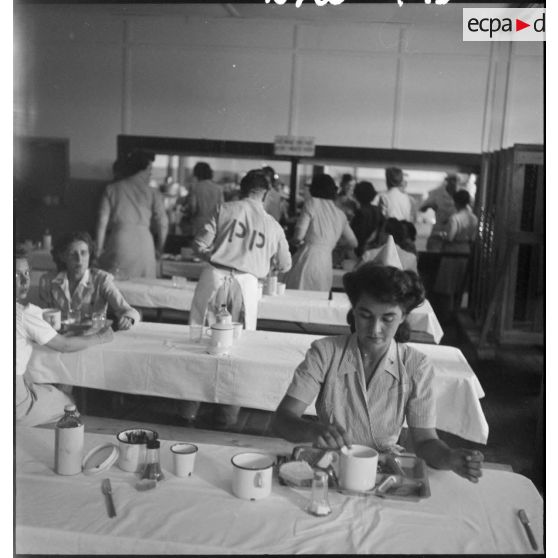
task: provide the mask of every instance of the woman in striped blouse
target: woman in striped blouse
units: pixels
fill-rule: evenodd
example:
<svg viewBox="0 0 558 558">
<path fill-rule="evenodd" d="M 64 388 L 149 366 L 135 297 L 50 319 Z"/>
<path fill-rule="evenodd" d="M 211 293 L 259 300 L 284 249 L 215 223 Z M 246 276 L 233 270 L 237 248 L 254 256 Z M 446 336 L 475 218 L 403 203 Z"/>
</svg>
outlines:
<svg viewBox="0 0 558 558">
<path fill-rule="evenodd" d="M 352 334 L 323 338 L 313 342 L 303 362 L 297 367 L 292 381 L 275 414 L 274 427 L 278 434 L 292 442 L 312 442 L 319 447 L 336 449 L 356 443 L 367 445 L 382 451 L 398 451 L 397 442 L 406 419 L 416 454 L 433 467 L 452 470 L 473 482 L 478 482 L 484 457 L 479 451 L 451 448 L 438 438 L 435 427 L 436 411 L 432 366 L 425 355 L 407 345 L 409 330 L 405 319 L 408 313 L 424 301 L 424 288 L 416 273 L 387 266 L 379 266 L 371 262 L 344 276 L 344 286 L 352 306 L 349 316 Z M 303 418 L 304 411 L 316 399 L 317 421 Z"/>
</svg>

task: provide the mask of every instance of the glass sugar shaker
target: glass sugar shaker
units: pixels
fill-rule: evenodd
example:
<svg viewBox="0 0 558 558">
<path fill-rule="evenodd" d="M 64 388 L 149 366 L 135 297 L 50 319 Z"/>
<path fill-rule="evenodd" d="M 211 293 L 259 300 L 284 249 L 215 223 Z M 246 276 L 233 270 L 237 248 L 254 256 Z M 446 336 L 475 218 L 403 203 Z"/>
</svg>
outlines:
<svg viewBox="0 0 558 558">
<path fill-rule="evenodd" d="M 328 499 L 328 476 L 326 472 L 322 471 L 315 471 L 312 483 L 312 498 L 307 510 L 310 513 L 317 516 L 324 516 L 329 514 L 332 512 Z"/>
<path fill-rule="evenodd" d="M 165 479 L 160 466 L 160 457 L 159 452 L 160 448 L 160 444 L 159 440 L 150 440 L 147 442 L 146 455 L 146 461 L 141 478 L 159 481 Z"/>
</svg>

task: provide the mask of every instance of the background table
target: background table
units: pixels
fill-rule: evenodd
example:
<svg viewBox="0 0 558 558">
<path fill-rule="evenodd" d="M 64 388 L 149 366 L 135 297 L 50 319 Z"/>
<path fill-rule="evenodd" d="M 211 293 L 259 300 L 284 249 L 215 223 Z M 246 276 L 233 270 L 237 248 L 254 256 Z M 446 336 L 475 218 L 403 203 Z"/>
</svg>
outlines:
<svg viewBox="0 0 558 558">
<path fill-rule="evenodd" d="M 27 254 L 29 262 L 31 269 L 44 271 L 55 270 L 56 266 L 51 254 L 50 250 L 38 249 L 33 249 Z"/>
<path fill-rule="evenodd" d="M 204 261 L 196 262 L 181 260 L 173 260 L 161 258 L 159 261 L 159 268 L 161 277 L 172 277 L 173 275 L 185 277 L 191 280 L 197 281 L 199 278 L 203 269 L 208 264 Z"/>
<path fill-rule="evenodd" d="M 330 293 L 317 291 L 287 290 L 283 296 L 263 296 L 258 305 L 258 319 L 292 324 L 296 327 L 286 329 L 308 333 L 337 334 L 348 331 L 346 317 L 350 304 L 346 293 L 332 292 L 332 300 L 328 300 Z M 190 311 L 196 283 L 192 282 L 175 288 L 171 279 L 150 279 L 137 278 L 129 280 L 118 280 L 114 282 L 130 305 L 137 307 L 161 310 L 167 309 L 185 312 Z M 444 333 L 430 303 L 427 299 L 423 304 L 411 312 L 407 319 L 411 329 L 411 341 L 431 343 L 440 343 Z M 39 305 L 38 286 L 40 277 L 45 271 L 31 271 L 31 286 L 29 294 L 29 301 Z"/>
<path fill-rule="evenodd" d="M 96 346 L 80 352 L 62 354 L 45 347 L 35 346 L 28 368 L 35 382 L 60 383 L 119 392 L 243 406 L 256 409 L 274 411 L 288 388 L 296 366 L 302 361 L 309 346 L 318 336 L 260 331 L 245 331 L 228 356 L 217 357 L 206 353 L 206 341 L 199 343 L 189 342 L 189 326 L 149 323 L 138 323 L 132 330 L 116 333 L 111 343 Z M 419 344 L 410 344 L 431 358 L 434 367 L 437 398 L 437 428 L 479 443 L 487 443 L 488 427 L 479 400 L 485 395 L 478 379 L 459 350 L 453 347 Z"/>
<path fill-rule="evenodd" d="M 328 300 L 329 293 L 316 291 L 288 290 L 281 296 L 263 296 L 258 305 L 258 319 L 298 323 L 306 330 L 311 330 L 313 324 L 341 327 L 347 327 L 346 315 L 351 307 L 346 293 L 332 293 L 332 300 Z M 189 312 L 194 294 L 196 283 L 190 283 L 178 288 L 174 288 L 170 279 L 136 279 L 127 281 L 117 281 L 116 284 L 125 298 L 131 305 L 146 308 L 165 308 Z M 426 300 L 422 305 L 411 312 L 407 318 L 411 329 L 413 341 L 439 343 L 443 335 L 443 331 L 430 303 Z"/>
<path fill-rule="evenodd" d="M 101 554 L 262 554 L 395 553 L 399 554 L 528 553 L 532 550 L 516 515 L 519 508 L 525 509 L 531 520 L 533 530 L 542 551 L 543 502 L 530 480 L 514 473 L 486 470 L 480 484 L 472 484 L 451 472 L 429 469 L 431 497 L 416 503 L 346 496 L 333 491 L 328 494 L 333 514 L 318 518 L 305 513 L 310 491 L 279 486 L 275 480 L 270 497 L 254 502 L 240 500 L 231 494 L 232 467 L 230 457 L 247 449 L 200 443 L 193 476 L 184 480 L 171 473 L 170 441 L 161 441 L 161 463 L 167 477 L 154 490 L 139 492 L 134 489 L 135 475 L 119 470 L 116 465 L 100 476 L 79 475 L 64 477 L 53 474 L 54 430 L 21 427 L 16 429 L 16 553 Z M 110 477 L 117 515 L 114 519 L 108 517 L 100 485 L 104 477 Z M 99 444 L 116 441 L 114 436 L 86 433 L 86 451 Z"/>
</svg>

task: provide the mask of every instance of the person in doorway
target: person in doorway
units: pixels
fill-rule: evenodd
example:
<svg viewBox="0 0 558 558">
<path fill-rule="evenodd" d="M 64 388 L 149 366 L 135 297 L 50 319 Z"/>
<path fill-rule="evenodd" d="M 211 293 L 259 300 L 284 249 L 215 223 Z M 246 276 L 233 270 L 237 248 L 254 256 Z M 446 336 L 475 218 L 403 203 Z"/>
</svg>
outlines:
<svg viewBox="0 0 558 558">
<path fill-rule="evenodd" d="M 358 242 L 349 224 L 345 215 L 335 204 L 335 200 L 337 188 L 331 176 L 324 174 L 314 175 L 310 188 L 310 197 L 304 204 L 302 212 L 296 224 L 293 244 L 299 248 L 294 257 L 293 266 L 287 277 L 286 283 L 288 289 L 296 289 L 320 291 L 330 291 L 333 283 L 333 269 L 332 252 L 339 240 L 343 241 L 349 248 L 357 248 Z"/>
<path fill-rule="evenodd" d="M 342 175 L 339 188 L 339 194 L 335 201 L 337 205 L 345 214 L 349 222 L 353 219 L 358 209 L 358 205 L 355 199 L 355 194 L 354 196 L 356 182 L 355 178 L 349 172 Z"/>
<path fill-rule="evenodd" d="M 448 469 L 476 484 L 482 475 L 483 454 L 479 451 L 459 448 L 453 449 L 439 439 L 436 430 L 436 404 L 432 365 L 424 354 L 406 344 L 410 332 L 405 317 L 425 299 L 424 288 L 416 273 L 368 263 L 355 271 L 345 274 L 343 282 L 352 307 L 349 315 L 350 335 L 326 337 L 313 342 L 304 360 L 296 369 L 292 381 L 273 418 L 273 427 L 278 434 L 293 443 L 312 443 L 321 448 L 337 450 L 355 443 L 372 447 L 379 451 L 397 453 L 404 449 L 398 444 L 405 419 L 416 455 L 424 459 L 429 466 L 440 469 Z M 317 420 L 304 419 L 303 412 L 315 400 Z"/>
<path fill-rule="evenodd" d="M 471 249 L 471 245 L 476 238 L 478 230 L 478 219 L 472 211 L 471 205 L 471 196 L 467 190 L 458 190 L 453 196 L 456 212 L 449 218 L 447 227 L 444 247 L 444 251 L 469 253 Z"/>
<path fill-rule="evenodd" d="M 458 190 L 453 197 L 457 212 L 450 216 L 448 222 L 443 241 L 442 255 L 433 290 L 438 297 L 445 297 L 449 305 L 449 309 L 453 309 L 455 303 L 460 304 L 461 298 L 466 291 L 469 279 L 469 256 L 474 241 L 477 235 L 478 223 L 478 218 L 474 215 L 470 206 L 471 198 L 468 190 Z"/>
<path fill-rule="evenodd" d="M 374 242 L 382 226 L 384 219 L 378 206 L 372 204 L 377 195 L 376 191 L 372 183 L 367 181 L 362 181 L 356 184 L 354 191 L 355 197 L 359 204 L 359 207 L 350 223 L 352 229 L 358 241 L 358 245 L 355 251 L 356 255 L 360 257 L 368 245 Z"/>
<path fill-rule="evenodd" d="M 193 169 L 193 174 L 196 181 L 192 185 L 189 197 L 189 208 L 192 219 L 192 231 L 195 236 L 213 215 L 218 206 L 224 202 L 224 195 L 223 188 L 213 181 L 213 171 L 208 163 L 204 162 L 197 162 Z"/>
<path fill-rule="evenodd" d="M 108 309 L 116 321 L 115 325 L 118 330 L 127 330 L 140 320 L 140 313 L 128 304 L 114 283 L 112 275 L 91 265 L 94 261 L 94 244 L 88 232 L 74 232 L 63 235 L 56 243 L 53 248 L 53 258 L 59 270 L 48 272 L 41 276 L 39 284 L 39 298 L 42 306 L 61 310 L 63 317 L 67 317 L 69 311 L 80 311 L 82 319 L 91 319 L 93 313 L 101 312 L 106 313 Z"/>
<path fill-rule="evenodd" d="M 385 168 L 387 192 L 381 193 L 379 197 L 379 206 L 385 219 L 392 218 L 399 220 L 414 221 L 414 211 L 413 202 L 410 196 L 405 192 L 406 184 L 404 174 L 400 168 L 395 167 Z"/>
<path fill-rule="evenodd" d="M 433 209 L 435 213 L 435 223 L 432 228 L 430 235 L 427 241 L 427 251 L 441 251 L 443 247 L 444 241 L 446 235 L 449 219 L 456 211 L 456 209 L 453 197 L 458 189 L 459 178 L 457 174 L 448 174 L 441 185 L 430 192 L 427 198 L 420 207 L 420 211 L 424 212 L 429 209 Z"/>
<path fill-rule="evenodd" d="M 278 272 L 287 272 L 291 266 L 291 256 L 284 232 L 278 222 L 265 211 L 263 202 L 270 185 L 263 170 L 251 170 L 242 179 L 240 185 L 242 200 L 227 202 L 218 207 L 213 216 L 202 228 L 194 240 L 194 250 L 209 263 L 201 275 L 195 290 L 190 312 L 190 324 L 205 324 L 215 313 L 216 302 L 225 302 L 232 316 L 233 321 L 243 321 L 247 330 L 256 330 L 258 297 L 258 279 L 267 276 L 272 268 Z M 217 419 L 222 427 L 236 423 L 239 407 L 221 406 L 223 416 Z M 190 404 L 183 407 L 182 416 L 188 421 L 194 421 L 198 404 Z M 227 285 L 226 291 L 223 296 L 223 287 Z"/>
<path fill-rule="evenodd" d="M 281 193 L 281 185 L 279 178 L 272 166 L 266 166 L 261 169 L 266 175 L 270 184 L 270 188 L 267 193 L 264 202 L 264 209 L 282 225 L 284 225 L 288 220 L 288 216 L 286 203 Z"/>
<path fill-rule="evenodd" d="M 112 273 L 118 278 L 141 277 L 156 277 L 156 258 L 162 254 L 168 230 L 168 220 L 160 192 L 149 186 L 154 154 L 142 151 L 133 151 L 126 158 L 120 160 L 118 171 L 125 177 L 107 187 L 101 199 L 96 234 L 97 251 L 95 255 L 99 258 L 99 267 Z M 156 229 L 155 240 L 150 230 L 152 221 Z"/>
<path fill-rule="evenodd" d="M 50 384 L 34 383 L 28 367 L 34 345 L 45 345 L 53 350 L 61 352 L 75 352 L 102 343 L 111 342 L 114 332 L 107 326 L 94 335 L 71 337 L 63 337 L 42 318 L 42 309 L 26 301 L 30 285 L 30 267 L 24 251 L 15 253 L 15 306 L 16 330 L 15 403 L 15 417 L 17 425 L 34 426 L 55 422 L 64 415 L 64 405 L 75 403 L 70 395 Z"/>
</svg>

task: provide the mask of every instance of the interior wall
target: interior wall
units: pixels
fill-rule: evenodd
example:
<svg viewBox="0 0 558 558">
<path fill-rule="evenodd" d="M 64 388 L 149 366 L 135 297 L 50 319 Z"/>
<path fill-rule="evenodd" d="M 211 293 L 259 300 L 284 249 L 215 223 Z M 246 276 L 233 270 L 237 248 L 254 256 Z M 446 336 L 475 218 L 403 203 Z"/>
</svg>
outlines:
<svg viewBox="0 0 558 558">
<path fill-rule="evenodd" d="M 112 15 L 110 6 L 42 5 L 14 6 L 14 132 L 19 135 L 69 137 L 71 177 L 109 179 L 116 152 L 116 135 L 123 133 L 198 138 L 271 142 L 276 134 L 315 135 L 316 144 L 480 153 L 517 143 L 543 143 L 543 56 L 541 44 L 515 43 L 507 52 L 501 43 L 462 43 L 460 25 L 373 24 L 288 21 L 171 15 L 170 6 L 161 4 L 156 15 Z"/>
</svg>

